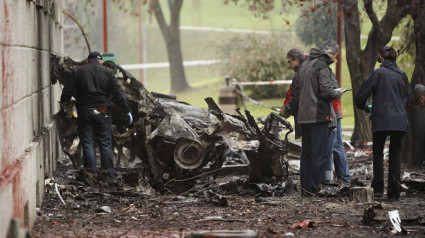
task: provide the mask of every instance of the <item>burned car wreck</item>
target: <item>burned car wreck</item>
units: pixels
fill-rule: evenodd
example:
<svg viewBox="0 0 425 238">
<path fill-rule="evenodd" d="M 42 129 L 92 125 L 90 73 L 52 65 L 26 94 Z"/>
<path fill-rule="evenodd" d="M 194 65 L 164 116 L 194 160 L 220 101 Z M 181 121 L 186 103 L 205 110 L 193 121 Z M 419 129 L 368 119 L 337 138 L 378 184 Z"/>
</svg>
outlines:
<svg viewBox="0 0 425 238">
<path fill-rule="evenodd" d="M 209 109 L 199 108 L 177 100 L 174 96 L 148 92 L 141 82 L 120 66 L 107 60 L 103 65 L 114 70 L 119 83 L 123 90 L 135 120 L 131 128 L 126 128 L 124 116 L 118 108 L 112 108 L 113 126 L 113 144 L 117 159 L 116 166 L 128 167 L 130 162 L 137 157 L 143 162 L 137 165 L 139 170 L 154 188 L 159 188 L 170 181 L 175 180 L 180 180 L 207 173 L 214 177 L 229 157 L 234 157 L 249 162 L 249 182 L 259 182 L 282 181 L 288 177 L 288 163 L 284 156 L 288 150 L 288 142 L 287 137 L 293 130 L 289 122 L 275 113 L 271 113 L 267 118 L 264 125 L 261 129 L 249 111 L 245 111 L 245 116 L 237 109 L 238 115 L 223 113 L 212 98 L 204 98 Z M 69 156 L 75 167 L 82 166 L 81 148 L 70 150 L 78 136 L 77 132 L 76 119 L 69 116 L 70 113 L 62 104 L 60 110 L 55 116 L 58 125 L 59 137 L 63 151 Z M 69 58 L 63 58 L 52 55 L 51 60 L 51 73 L 52 83 L 58 82 L 63 85 L 67 84 L 72 74 L 72 70 L 85 62 L 76 62 Z M 277 125 L 283 126 L 287 132 L 284 140 L 279 139 L 275 132 Z"/>
</svg>

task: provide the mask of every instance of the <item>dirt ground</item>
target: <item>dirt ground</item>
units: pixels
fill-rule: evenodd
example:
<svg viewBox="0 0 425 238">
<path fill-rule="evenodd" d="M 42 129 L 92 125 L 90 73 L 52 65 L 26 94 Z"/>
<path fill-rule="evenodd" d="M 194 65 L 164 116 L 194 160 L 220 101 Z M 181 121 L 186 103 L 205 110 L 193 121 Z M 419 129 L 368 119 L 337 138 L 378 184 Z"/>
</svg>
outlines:
<svg viewBox="0 0 425 238">
<path fill-rule="evenodd" d="M 416 183 L 409 183 L 409 187 L 402 195 L 400 201 L 390 202 L 385 198 L 369 203 L 359 203 L 342 194 L 324 197 L 315 196 L 302 198 L 297 188 L 299 176 L 295 171 L 290 177 L 295 186 L 288 182 L 286 187 L 270 192 L 262 192 L 243 182 L 246 176 L 228 176 L 220 177 L 215 180 L 205 180 L 194 184 L 178 193 L 164 190 L 160 193 L 152 190 L 143 182 L 136 182 L 131 170 L 121 170 L 122 175 L 115 181 L 98 181 L 98 178 L 87 176 L 75 171 L 72 176 L 72 166 L 68 163 L 60 162 L 54 178 L 46 180 L 46 191 L 43 205 L 38 211 L 38 216 L 31 232 L 33 237 L 188 237 L 192 234 L 204 230 L 254 230 L 259 237 L 385 237 L 394 235 L 386 229 L 381 229 L 387 221 L 387 211 L 398 210 L 402 225 L 408 232 L 408 237 L 425 237 L 425 183 L 420 182 L 425 178 L 425 169 L 415 170 L 413 174 L 419 179 Z M 371 162 L 370 153 L 363 151 L 348 151 L 350 169 L 353 179 L 370 187 L 371 171 Z M 308 227 L 296 229 L 294 224 L 303 220 Z M 55 189 L 55 182 L 58 186 L 58 190 L 67 205 L 63 204 Z M 404 168 L 402 174 L 410 171 Z M 364 216 L 366 209 L 369 216 Z M 400 232 L 395 235 L 404 235 Z"/>
</svg>

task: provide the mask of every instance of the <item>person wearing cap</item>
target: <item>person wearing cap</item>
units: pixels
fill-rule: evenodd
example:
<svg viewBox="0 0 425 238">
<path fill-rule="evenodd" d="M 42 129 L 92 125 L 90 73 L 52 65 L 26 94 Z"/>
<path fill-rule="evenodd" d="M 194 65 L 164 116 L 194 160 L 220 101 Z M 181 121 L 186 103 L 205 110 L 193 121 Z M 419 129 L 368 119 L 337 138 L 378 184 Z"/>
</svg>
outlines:
<svg viewBox="0 0 425 238">
<path fill-rule="evenodd" d="M 411 91 L 407 76 L 403 71 L 399 69 L 395 61 L 397 57 L 396 51 L 391 46 L 386 46 L 380 49 L 377 61 L 381 63 L 380 68 L 373 71 L 361 86 L 355 97 L 355 104 L 360 109 L 366 110 L 366 103 L 371 94 L 372 96 L 372 106 L 371 117 L 373 137 L 373 174 L 372 187 L 376 197 L 382 197 L 384 190 L 384 171 L 383 160 L 384 156 L 383 152 L 386 139 L 390 136 L 389 159 L 389 165 L 387 195 L 388 200 L 398 200 L 400 196 L 400 159 L 403 135 L 407 133 L 408 127 L 407 107 L 410 99 Z"/>
<path fill-rule="evenodd" d="M 293 93 L 289 102 L 284 109 L 291 114 L 297 113 L 298 118 L 298 122 L 301 126 L 302 134 L 302 148 L 300 168 L 301 195 L 306 196 L 317 192 L 320 184 L 325 182 L 325 172 L 328 156 L 330 137 L 330 130 L 336 126 L 336 119 L 335 112 L 332 106 L 332 100 L 339 99 L 345 91 L 345 89 L 339 88 L 335 76 L 329 66 L 334 62 L 339 51 L 339 47 L 337 43 L 333 41 L 324 41 L 319 48 L 311 48 L 309 58 L 304 62 L 295 75 L 293 83 Z"/>
<path fill-rule="evenodd" d="M 122 90 L 112 70 L 106 67 L 102 66 L 103 62 L 102 55 L 98 52 L 92 52 L 87 56 L 86 64 L 73 70 L 73 77 L 63 89 L 61 97 L 61 102 L 69 102 L 74 95 L 76 101 L 76 106 L 78 114 L 78 133 L 83 150 L 84 166 L 85 168 L 94 172 L 98 169 L 96 167 L 95 138 L 98 144 L 101 157 L 101 173 L 105 171 L 112 177 L 114 177 L 114 170 L 111 129 L 112 123 L 110 108 L 112 105 L 111 96 L 114 95 L 117 105 L 126 115 L 129 124 L 132 124 L 133 118 Z"/>
</svg>

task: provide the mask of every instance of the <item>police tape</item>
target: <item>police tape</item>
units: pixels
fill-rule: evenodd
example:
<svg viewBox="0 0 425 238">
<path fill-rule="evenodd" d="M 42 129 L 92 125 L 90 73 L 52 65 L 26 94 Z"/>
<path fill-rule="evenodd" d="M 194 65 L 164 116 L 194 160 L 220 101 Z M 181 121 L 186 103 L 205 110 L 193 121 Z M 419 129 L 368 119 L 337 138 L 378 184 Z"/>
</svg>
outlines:
<svg viewBox="0 0 425 238">
<path fill-rule="evenodd" d="M 268 80 L 270 81 L 266 81 L 248 82 L 239 82 L 235 81 L 230 83 L 230 84 L 235 85 L 239 85 L 243 86 L 254 85 L 254 86 L 259 85 L 276 85 L 291 84 L 292 82 L 292 80 Z"/>
<path fill-rule="evenodd" d="M 250 102 L 261 107 L 270 109 L 275 111 L 280 112 L 281 108 L 279 107 L 272 107 L 266 106 L 262 103 L 255 100 L 251 98 L 247 95 L 240 89 L 236 89 L 236 92 L 241 96 L 243 100 L 242 99 L 242 104 L 246 109 L 245 100 Z"/>
</svg>

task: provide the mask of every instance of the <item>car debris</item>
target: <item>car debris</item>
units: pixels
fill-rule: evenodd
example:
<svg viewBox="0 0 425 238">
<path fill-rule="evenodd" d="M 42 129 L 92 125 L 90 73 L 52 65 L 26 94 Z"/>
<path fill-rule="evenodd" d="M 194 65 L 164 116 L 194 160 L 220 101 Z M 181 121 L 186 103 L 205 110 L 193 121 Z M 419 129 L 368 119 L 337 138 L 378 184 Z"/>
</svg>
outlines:
<svg viewBox="0 0 425 238">
<path fill-rule="evenodd" d="M 374 200 L 374 196 L 373 189 L 370 187 L 351 187 L 349 191 L 349 197 L 354 201 L 358 203 L 372 203 Z"/>
<path fill-rule="evenodd" d="M 375 210 L 378 209 L 382 210 L 383 209 L 382 204 L 376 204 L 364 210 L 363 216 L 362 218 L 362 222 L 363 224 L 368 226 L 375 225 L 380 223 L 381 222 L 375 219 L 376 215 L 376 214 Z"/>
<path fill-rule="evenodd" d="M 257 238 L 258 236 L 257 232 L 253 230 L 222 230 L 202 231 L 194 231 L 190 233 L 189 238 L 196 238 L 217 237 L 223 237 L 244 238 Z"/>
<path fill-rule="evenodd" d="M 117 166 L 123 165 L 127 166 L 138 157 L 142 162 L 137 165 L 141 178 L 146 178 L 155 190 L 166 186 L 179 186 L 176 181 L 197 176 L 205 172 L 204 167 L 208 165 L 210 172 L 221 168 L 228 158 L 233 157 L 249 161 L 249 182 L 261 182 L 282 181 L 288 177 L 288 163 L 285 157 L 288 151 L 288 134 L 293 131 L 292 126 L 284 118 L 272 112 L 266 119 L 264 127 L 260 128 L 254 118 L 247 109 L 244 116 L 239 110 L 237 115 L 232 115 L 222 112 L 212 98 L 205 99 L 209 109 L 199 108 L 177 100 L 174 96 L 148 92 L 143 85 L 133 76 L 119 65 L 107 60 L 103 65 L 113 70 L 124 93 L 134 116 L 134 122 L 131 128 L 126 128 L 124 116 L 115 106 L 111 108 L 113 123 L 113 147 L 117 154 Z M 80 146 L 71 151 L 78 139 L 76 122 L 76 118 L 70 118 L 62 104 L 60 110 L 55 116 L 57 122 L 62 149 L 70 158 L 75 168 L 81 167 L 82 163 Z M 75 62 L 70 58 L 51 55 L 51 73 L 52 83 L 58 82 L 64 86 L 71 78 L 73 69 L 85 62 Z M 284 140 L 277 138 L 275 131 L 277 122 L 284 126 L 287 132 Z"/>
</svg>

